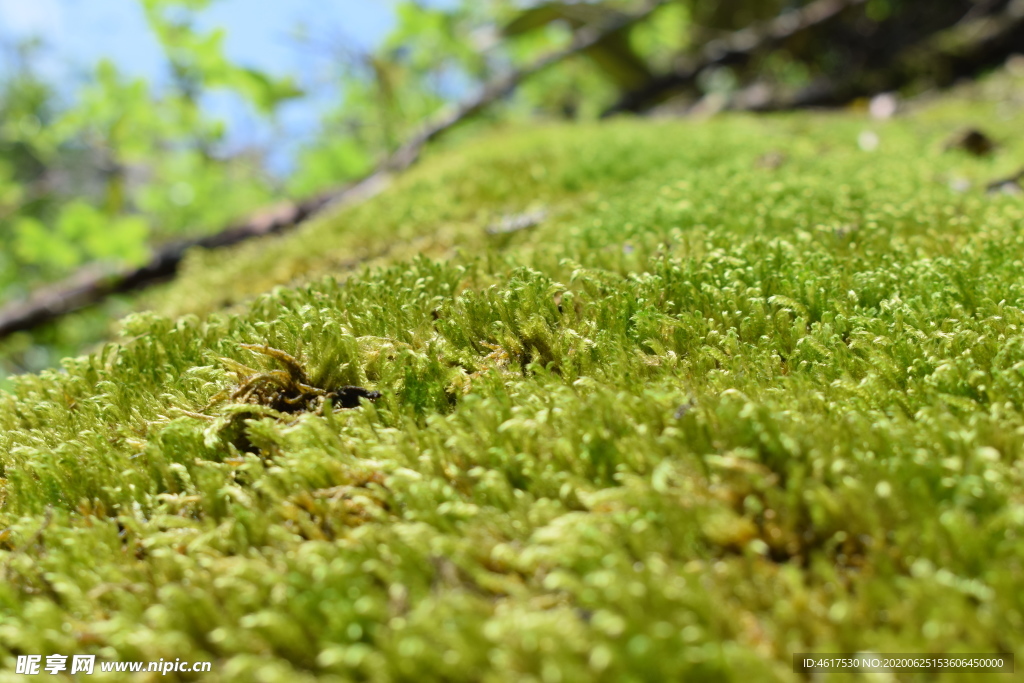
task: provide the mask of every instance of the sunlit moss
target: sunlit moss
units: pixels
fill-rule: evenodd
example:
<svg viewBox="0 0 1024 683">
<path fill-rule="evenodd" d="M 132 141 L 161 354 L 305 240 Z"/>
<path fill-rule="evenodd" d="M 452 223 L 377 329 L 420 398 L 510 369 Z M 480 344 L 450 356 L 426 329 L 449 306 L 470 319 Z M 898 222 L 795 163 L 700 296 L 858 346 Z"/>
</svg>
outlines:
<svg viewBox="0 0 1024 683">
<path fill-rule="evenodd" d="M 157 312 L 130 317 L 119 342 L 43 375 L 23 377 L 0 401 L 2 484 L 0 655 L 88 652 L 128 660 L 190 658 L 216 661 L 212 680 L 738 680 L 794 680 L 791 655 L 800 651 L 1024 651 L 1024 495 L 1024 205 L 1019 197 L 985 195 L 978 184 L 1011 163 L 1023 144 L 1011 138 L 992 160 L 941 151 L 947 121 L 933 112 L 877 125 L 854 114 L 722 119 L 703 123 L 639 122 L 522 132 L 437 155 L 370 203 L 335 214 L 290 237 L 223 255 L 197 256 Z M 355 409 L 328 410 L 320 393 L 307 411 L 256 410 L 238 385 L 260 372 L 285 376 L 273 359 L 293 358 L 316 389 L 355 383 L 381 395 Z M 485 229 L 507 212 L 545 211 L 541 224 L 496 237 Z M 857 136 L 869 126 L 880 136 L 878 151 L 859 150 Z M 257 359 L 243 344 L 266 345 L 289 355 Z M 363 256 L 382 258 L 374 267 L 344 265 Z M 305 283 L 241 301 L 297 278 Z M 951 178 L 973 181 L 965 193 Z"/>
</svg>

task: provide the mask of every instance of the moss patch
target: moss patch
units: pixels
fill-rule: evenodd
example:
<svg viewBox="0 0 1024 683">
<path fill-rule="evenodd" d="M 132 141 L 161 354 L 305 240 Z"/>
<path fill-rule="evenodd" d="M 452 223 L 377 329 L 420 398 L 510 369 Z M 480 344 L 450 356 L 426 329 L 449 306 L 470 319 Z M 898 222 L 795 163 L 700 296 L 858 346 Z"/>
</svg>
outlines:
<svg viewBox="0 0 1024 683">
<path fill-rule="evenodd" d="M 880 125 L 857 114 L 719 119 L 701 124 L 632 122 L 520 132 L 438 155 L 376 199 L 275 241 L 193 261 L 185 277 L 164 294 L 163 313 L 130 317 L 122 341 L 42 375 L 25 377 L 0 402 L 3 508 L 0 655 L 95 652 L 104 660 L 213 660 L 212 680 L 539 680 L 790 680 L 793 652 L 1024 652 L 1024 600 L 1019 589 L 1024 547 L 1024 202 L 977 189 L 1022 161 L 1019 108 L 980 122 L 1003 145 L 988 159 L 942 150 L 953 120 L 965 123 L 955 101 Z M 382 252 L 394 263 L 335 272 L 341 262 Z M 348 386 L 368 394 L 352 409 L 324 399 Z M 298 278 L 311 281 L 237 304 L 253 294 Z M 541 222 L 514 216 L 544 210 Z"/>
</svg>

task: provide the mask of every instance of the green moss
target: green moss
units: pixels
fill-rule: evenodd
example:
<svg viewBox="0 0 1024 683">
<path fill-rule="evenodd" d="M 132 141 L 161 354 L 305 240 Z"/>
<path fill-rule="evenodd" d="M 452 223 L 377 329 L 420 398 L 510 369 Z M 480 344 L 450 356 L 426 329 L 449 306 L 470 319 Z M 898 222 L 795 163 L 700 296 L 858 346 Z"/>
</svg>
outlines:
<svg viewBox="0 0 1024 683">
<path fill-rule="evenodd" d="M 3 509 L 0 656 L 87 652 L 124 660 L 214 660 L 213 680 L 609 680 L 790 680 L 794 651 L 1024 652 L 1024 606 L 1019 579 L 1024 557 L 1024 205 L 1019 197 L 986 195 L 977 187 L 1022 160 L 1019 108 L 985 126 L 1007 143 L 991 160 L 941 151 L 960 103 L 956 101 L 881 124 L 853 114 L 723 118 L 702 123 L 640 122 L 516 131 L 436 155 L 374 200 L 318 221 L 296 234 L 222 255 L 195 255 L 184 277 L 162 295 L 161 311 L 128 319 L 122 341 L 42 375 L 25 377 L 0 402 Z M 382 393 L 357 409 L 284 414 L 212 400 L 240 383 L 224 356 L 254 367 L 254 355 L 238 344 L 266 344 L 295 356 L 318 385 L 357 384 Z M 484 229 L 507 213 L 540 209 L 548 215 L 538 226 L 495 237 Z M 880 137 L 876 152 L 857 147 L 864 129 Z M 381 260 L 368 266 L 339 266 L 365 256 Z M 256 292 L 305 280 L 241 304 Z M 975 186 L 964 193 L 950 184 L 961 177 Z"/>
</svg>

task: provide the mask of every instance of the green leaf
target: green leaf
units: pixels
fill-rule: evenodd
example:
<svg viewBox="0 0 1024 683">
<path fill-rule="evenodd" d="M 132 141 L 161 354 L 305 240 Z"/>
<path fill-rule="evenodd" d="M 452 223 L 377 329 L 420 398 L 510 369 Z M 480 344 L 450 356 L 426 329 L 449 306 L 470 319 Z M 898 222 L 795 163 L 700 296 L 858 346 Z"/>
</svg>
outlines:
<svg viewBox="0 0 1024 683">
<path fill-rule="evenodd" d="M 68 269 L 80 263 L 80 253 L 70 241 L 52 233 L 38 220 L 32 217 L 24 216 L 18 218 L 13 224 L 14 242 L 14 250 L 18 258 L 26 264 L 45 268 Z"/>
</svg>

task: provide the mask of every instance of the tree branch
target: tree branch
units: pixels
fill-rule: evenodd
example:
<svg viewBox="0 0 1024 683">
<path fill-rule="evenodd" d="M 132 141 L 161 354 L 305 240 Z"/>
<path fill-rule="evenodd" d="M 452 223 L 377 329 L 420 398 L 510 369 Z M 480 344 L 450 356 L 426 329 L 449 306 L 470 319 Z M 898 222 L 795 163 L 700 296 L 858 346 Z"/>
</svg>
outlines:
<svg viewBox="0 0 1024 683">
<path fill-rule="evenodd" d="M 896 90 L 908 86 L 946 87 L 963 78 L 976 76 L 981 71 L 1001 64 L 1024 45 L 1024 0 L 1012 0 L 1001 12 L 966 19 L 956 25 L 909 46 L 897 55 L 886 70 L 859 70 L 840 80 L 817 82 L 795 93 L 759 93 L 752 97 L 736 96 L 722 107 L 726 109 L 765 112 L 811 107 L 839 106 L 858 98 Z"/>
<path fill-rule="evenodd" d="M 748 59 L 756 53 L 828 21 L 850 7 L 864 4 L 867 0 L 817 0 L 800 9 L 788 11 L 767 22 L 736 31 L 720 39 L 707 42 L 692 62 L 682 68 L 654 79 L 642 88 L 625 95 L 617 102 L 602 113 L 602 118 L 625 112 L 638 112 L 659 101 L 672 92 L 695 82 L 700 73 L 711 67 Z"/>
<path fill-rule="evenodd" d="M 464 120 L 475 115 L 490 105 L 512 93 L 523 81 L 546 70 L 570 57 L 589 50 L 609 36 L 643 21 L 660 8 L 674 0 L 652 0 L 641 10 L 634 14 L 617 17 L 594 26 L 585 26 L 576 31 L 570 45 L 565 49 L 548 54 L 527 66 L 509 73 L 490 82 L 474 97 L 463 102 L 428 125 L 385 163 L 386 168 L 399 170 L 409 167 L 424 146 Z"/>
</svg>

